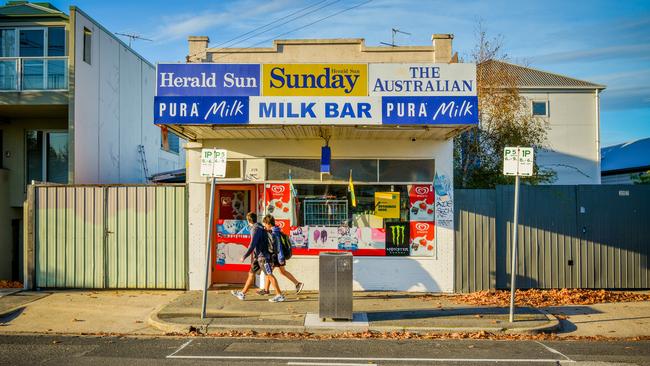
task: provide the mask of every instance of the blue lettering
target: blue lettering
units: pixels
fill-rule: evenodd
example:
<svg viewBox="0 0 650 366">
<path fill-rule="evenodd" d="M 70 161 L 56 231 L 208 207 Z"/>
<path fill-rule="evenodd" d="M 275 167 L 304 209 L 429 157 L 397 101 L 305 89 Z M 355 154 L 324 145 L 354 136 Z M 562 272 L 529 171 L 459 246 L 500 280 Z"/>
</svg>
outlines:
<svg viewBox="0 0 650 366">
<path fill-rule="evenodd" d="M 270 77 L 271 75 L 270 86 L 272 88 L 282 88 L 284 85 L 284 69 L 279 67 L 276 67 L 271 70 Z M 276 80 L 280 82 L 278 85 L 274 84 L 273 80 Z M 280 74 L 276 74 L 276 70 L 280 72 Z"/>
<path fill-rule="evenodd" d="M 260 103 L 259 113 L 259 117 L 262 118 L 266 117 L 273 118 L 277 115 L 276 103 L 267 103 L 261 102 L 263 103 Z"/>
</svg>

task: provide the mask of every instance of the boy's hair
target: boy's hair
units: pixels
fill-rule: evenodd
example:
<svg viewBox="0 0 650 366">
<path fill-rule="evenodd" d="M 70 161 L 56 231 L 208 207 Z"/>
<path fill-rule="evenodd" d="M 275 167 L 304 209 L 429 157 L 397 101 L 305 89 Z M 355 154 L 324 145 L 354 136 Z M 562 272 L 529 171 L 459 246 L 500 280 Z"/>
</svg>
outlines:
<svg viewBox="0 0 650 366">
<path fill-rule="evenodd" d="M 274 217 L 270 214 L 266 214 L 263 219 L 263 223 L 266 224 L 273 226 L 275 226 L 275 221 Z"/>
<path fill-rule="evenodd" d="M 247 212 L 246 218 L 249 223 L 253 224 L 257 222 L 257 214 L 253 212 L 249 212 L 248 214 Z"/>
</svg>

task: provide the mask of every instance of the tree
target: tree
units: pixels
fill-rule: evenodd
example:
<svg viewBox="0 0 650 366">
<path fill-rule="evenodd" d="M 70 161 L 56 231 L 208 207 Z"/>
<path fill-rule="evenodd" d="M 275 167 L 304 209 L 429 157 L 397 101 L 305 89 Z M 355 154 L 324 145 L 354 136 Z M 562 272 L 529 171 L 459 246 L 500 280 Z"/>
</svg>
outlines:
<svg viewBox="0 0 650 366">
<path fill-rule="evenodd" d="M 650 170 L 647 170 L 649 171 L 639 173 L 631 176 L 631 179 L 634 184 L 649 184 L 650 186 Z"/>
<path fill-rule="evenodd" d="M 502 175 L 502 157 L 504 146 L 519 146 L 534 147 L 536 151 L 543 147 L 546 140 L 548 125 L 542 119 L 532 116 L 524 97 L 520 95 L 517 85 L 517 77 L 507 63 L 499 62 L 507 60 L 507 56 L 503 51 L 503 42 L 501 37 L 489 37 L 480 22 L 476 31 L 476 44 L 469 56 L 469 61 L 477 64 L 477 90 L 479 109 L 479 126 L 470 129 L 457 136 L 454 140 L 454 181 L 457 188 L 492 188 L 500 184 L 512 184 L 515 178 Z M 532 184 L 551 182 L 555 179 L 555 172 L 549 169 L 542 169 L 535 163 L 534 176 L 522 181 Z"/>
</svg>

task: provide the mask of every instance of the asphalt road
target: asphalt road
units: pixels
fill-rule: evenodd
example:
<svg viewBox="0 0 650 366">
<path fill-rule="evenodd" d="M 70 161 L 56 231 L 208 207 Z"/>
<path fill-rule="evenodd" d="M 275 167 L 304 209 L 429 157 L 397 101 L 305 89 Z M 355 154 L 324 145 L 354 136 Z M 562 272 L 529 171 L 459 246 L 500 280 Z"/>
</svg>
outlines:
<svg viewBox="0 0 650 366">
<path fill-rule="evenodd" d="M 220 365 L 302 365 L 306 366 L 363 365 L 411 365 L 446 364 L 481 365 L 491 364 L 552 365 L 605 365 L 609 363 L 623 364 L 650 365 L 650 341 L 628 342 L 586 342 L 570 341 L 548 342 L 521 341 L 449 340 L 407 340 L 403 341 L 385 340 L 275 340 L 219 338 L 129 338 L 107 337 L 35 336 L 0 336 L 0 365 L 156 365 L 160 364 L 181 365 L 213 364 Z"/>
</svg>

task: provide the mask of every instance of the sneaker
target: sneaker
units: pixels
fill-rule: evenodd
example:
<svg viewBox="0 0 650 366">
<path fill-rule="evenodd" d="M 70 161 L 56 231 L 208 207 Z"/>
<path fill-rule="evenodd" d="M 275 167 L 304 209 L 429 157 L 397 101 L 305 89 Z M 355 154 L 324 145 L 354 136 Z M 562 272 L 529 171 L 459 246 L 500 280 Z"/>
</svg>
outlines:
<svg viewBox="0 0 650 366">
<path fill-rule="evenodd" d="M 270 293 L 270 292 L 264 289 L 261 289 L 257 291 L 257 294 L 262 296 L 267 295 L 271 294 Z"/>
<path fill-rule="evenodd" d="M 277 302 L 281 302 L 285 301 L 285 297 L 284 296 L 280 294 L 281 295 L 277 295 L 267 301 L 275 303 Z"/>
<path fill-rule="evenodd" d="M 240 291 L 233 290 L 232 289 L 231 294 L 240 300 L 245 300 L 245 295 L 244 293 Z"/>
<path fill-rule="evenodd" d="M 304 285 L 304 283 L 300 282 L 298 284 L 297 283 L 295 287 L 296 289 L 296 294 L 300 294 L 303 289 Z"/>
</svg>

